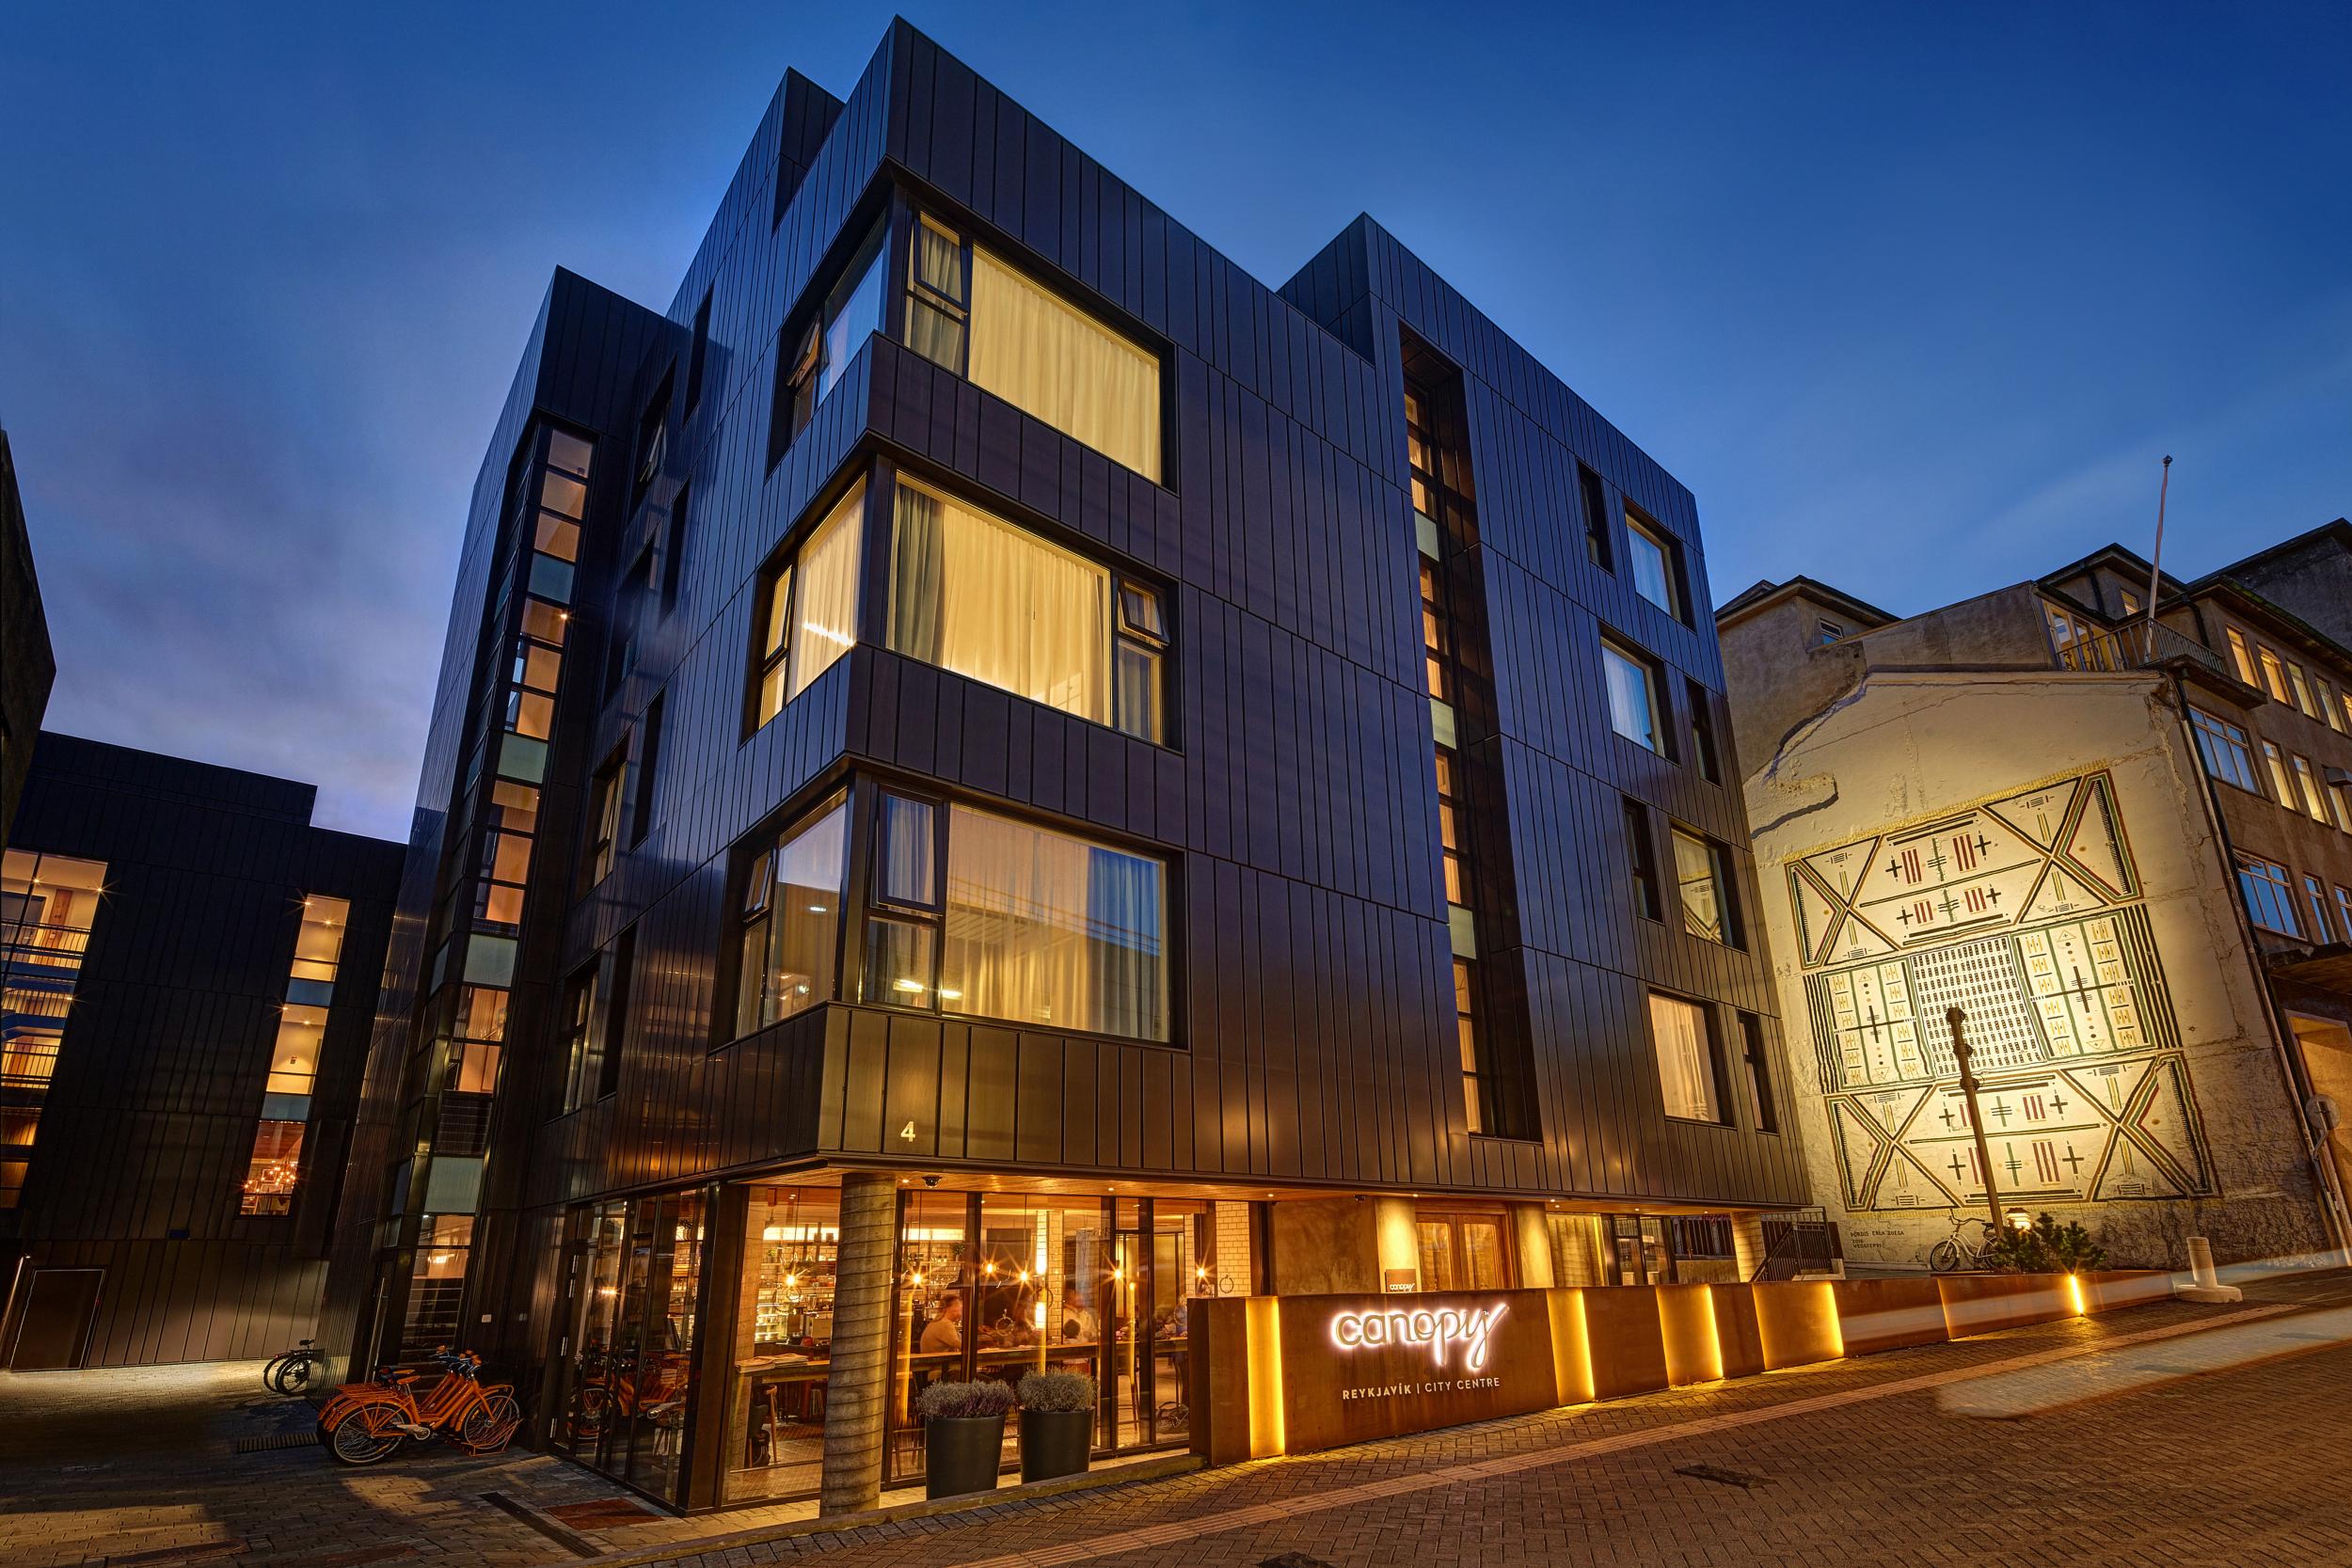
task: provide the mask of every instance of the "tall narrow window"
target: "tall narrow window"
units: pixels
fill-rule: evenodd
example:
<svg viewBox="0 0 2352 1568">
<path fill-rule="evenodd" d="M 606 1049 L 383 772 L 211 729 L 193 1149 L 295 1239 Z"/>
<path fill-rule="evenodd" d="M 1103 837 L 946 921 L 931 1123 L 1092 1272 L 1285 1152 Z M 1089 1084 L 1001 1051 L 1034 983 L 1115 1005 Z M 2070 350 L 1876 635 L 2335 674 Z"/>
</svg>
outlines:
<svg viewBox="0 0 2352 1568">
<path fill-rule="evenodd" d="M 866 488 L 861 479 L 800 546 L 795 556 L 771 567 L 764 580 L 758 621 L 755 725 L 763 725 L 855 644 L 858 574 Z"/>
<path fill-rule="evenodd" d="M 1712 696 L 1707 689 L 1694 680 L 1686 680 L 1686 689 L 1691 715 L 1696 766 L 1701 777 L 1710 783 L 1722 784 L 1724 776 Z"/>
<path fill-rule="evenodd" d="M 1638 594 L 1678 621 L 1683 616 L 1678 548 L 1665 531 L 1629 505 L 1626 515 L 1629 577 Z"/>
<path fill-rule="evenodd" d="M 892 650 L 1149 740 L 1163 738 L 1162 663 L 1169 631 L 1159 594 L 990 514 L 900 476 L 895 507 L 892 578 L 886 641 Z"/>
<path fill-rule="evenodd" d="M 2248 641 L 2237 628 L 2227 628 L 2226 635 L 2233 668 L 2239 678 L 2246 685 L 2258 687 L 2260 683 Z"/>
<path fill-rule="evenodd" d="M 104 863 L 10 848 L 0 854 L 0 1211 L 19 1206 L 48 1087 L 52 1082 L 106 875 Z"/>
<path fill-rule="evenodd" d="M 626 761 L 626 745 L 593 776 L 591 794 L 592 825 L 585 861 L 586 873 L 583 886 L 592 888 L 602 881 L 612 868 L 616 849 L 622 806 L 622 782 Z"/>
<path fill-rule="evenodd" d="M 2308 909 L 2312 916 L 2311 929 L 2316 942 L 2325 942 L 2329 940 L 2331 928 L 2329 902 L 2325 886 L 2319 878 L 2305 874 L 2302 879 Z"/>
<path fill-rule="evenodd" d="M 563 1009 L 564 1049 L 566 1070 L 563 1109 L 569 1113 L 587 1101 L 583 1086 L 600 1075 L 601 1069 L 596 1057 L 596 1017 L 598 966 L 593 962 L 585 966 L 565 984 Z"/>
<path fill-rule="evenodd" d="M 691 416 L 698 405 L 701 397 L 709 341 L 713 291 L 707 287 L 695 312 L 684 404 L 684 413 Z"/>
<path fill-rule="evenodd" d="M 1752 1123 L 1756 1131 L 1770 1132 L 1777 1132 L 1776 1106 L 1770 1075 L 1768 1051 L 1762 1019 L 1758 1015 L 1742 1011 L 1739 1015 Z"/>
<path fill-rule="evenodd" d="M 1161 476 L 1161 376 L 1158 356 L 927 215 L 918 227 L 910 259 L 908 346 L 1154 482 Z"/>
<path fill-rule="evenodd" d="M 2261 744 L 2279 801 L 2294 810 L 2296 806 L 2296 792 L 2280 749 L 2272 741 L 2265 740 Z"/>
<path fill-rule="evenodd" d="M 1581 463 L 1578 467 L 1580 496 L 1583 511 L 1588 559 L 1595 565 L 1605 571 L 1613 571 L 1613 553 L 1611 546 L 1610 519 L 1603 482 L 1592 468 Z"/>
<path fill-rule="evenodd" d="M 838 794 L 755 856 L 749 870 L 741 907 L 735 1034 L 739 1037 L 834 998 L 846 874 L 849 805 Z"/>
<path fill-rule="evenodd" d="M 1653 680 L 1652 667 L 1647 660 L 1604 639 L 1601 649 L 1603 668 L 1612 728 L 1619 735 L 1654 752 L 1665 754 L 1662 728 Z"/>
<path fill-rule="evenodd" d="M 2298 936 L 2288 873 L 2283 865 L 2258 857 L 2241 854 L 2238 858 L 2238 883 L 2255 926 L 2291 937 Z"/>
<path fill-rule="evenodd" d="M 1723 1121 L 1720 1064 L 1707 1008 L 1682 999 L 1653 991 L 1649 996 L 1649 1012 L 1665 1113 L 1673 1118 L 1719 1123 Z"/>
<path fill-rule="evenodd" d="M 1419 562 L 1426 693 L 1435 700 L 1451 703 L 1450 657 L 1446 635 L 1447 624 L 1436 562 L 1423 557 Z"/>
<path fill-rule="evenodd" d="M 2284 678 L 2284 667 L 2278 656 L 2269 647 L 2257 644 L 2258 658 L 2263 679 L 2263 687 L 2274 700 L 2284 704 L 2290 700 Z"/>
<path fill-rule="evenodd" d="M 644 842 L 650 830 L 657 802 L 658 778 L 666 697 L 664 693 L 656 696 L 646 709 L 644 721 L 631 814 L 630 843 L 632 847 Z"/>
<path fill-rule="evenodd" d="M 2308 717 L 2318 718 L 2319 714 L 2302 668 L 2289 660 L 2285 665 L 2289 687 L 2295 705 Z"/>
<path fill-rule="evenodd" d="M 1645 919 L 1663 920 L 1650 816 L 1646 807 L 1630 800 L 1623 800 L 1624 824 L 1629 852 L 1634 911 Z"/>
<path fill-rule="evenodd" d="M 1475 991 L 1476 981 L 1475 965 L 1471 960 L 1458 957 L 1452 962 L 1456 1037 L 1463 1080 L 1468 1132 L 1477 1133 L 1487 1131 L 1486 1106 L 1492 1094 L 1483 1079 L 1478 1021 L 1481 1014 Z"/>
<path fill-rule="evenodd" d="M 289 1213 L 300 1172 L 303 1143 L 349 913 L 347 900 L 312 895 L 303 900 L 294 957 L 262 1099 L 261 1117 L 240 1198 L 240 1212 L 249 1216 Z"/>
<path fill-rule="evenodd" d="M 665 614 L 675 609 L 680 594 L 689 531 L 691 486 L 682 484 L 673 499 L 662 554 L 662 607 Z"/>
<path fill-rule="evenodd" d="M 633 472 L 631 506 L 643 497 L 661 469 L 665 459 L 672 388 L 671 375 L 667 372 L 641 416 L 636 445 L 636 463 Z"/>
<path fill-rule="evenodd" d="M 2342 931 L 2342 940 L 2352 943 L 2352 890 L 2337 884 L 2333 889 L 2334 901 L 2338 922 Z"/>
<path fill-rule="evenodd" d="M 2298 753 L 2292 755 L 2295 777 L 2304 811 L 2316 821 L 2327 823 L 2328 816 L 2317 776 L 2310 760 Z"/>
</svg>

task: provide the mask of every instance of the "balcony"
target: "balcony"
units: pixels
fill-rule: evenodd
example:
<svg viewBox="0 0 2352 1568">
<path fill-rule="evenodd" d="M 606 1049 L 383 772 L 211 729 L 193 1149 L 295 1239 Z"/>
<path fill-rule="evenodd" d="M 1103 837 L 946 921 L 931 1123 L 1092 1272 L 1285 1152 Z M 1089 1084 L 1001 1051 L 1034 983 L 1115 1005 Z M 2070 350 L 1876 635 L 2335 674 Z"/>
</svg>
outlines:
<svg viewBox="0 0 2352 1568">
<path fill-rule="evenodd" d="M 2053 626 L 2053 647 L 2058 667 L 2083 673 L 2117 673 L 2168 667 L 2183 661 L 2210 675 L 2226 678 L 2227 672 L 2218 656 L 2192 639 L 2166 626 L 2142 620 L 2113 630 L 2100 629 L 2059 639 Z"/>
</svg>

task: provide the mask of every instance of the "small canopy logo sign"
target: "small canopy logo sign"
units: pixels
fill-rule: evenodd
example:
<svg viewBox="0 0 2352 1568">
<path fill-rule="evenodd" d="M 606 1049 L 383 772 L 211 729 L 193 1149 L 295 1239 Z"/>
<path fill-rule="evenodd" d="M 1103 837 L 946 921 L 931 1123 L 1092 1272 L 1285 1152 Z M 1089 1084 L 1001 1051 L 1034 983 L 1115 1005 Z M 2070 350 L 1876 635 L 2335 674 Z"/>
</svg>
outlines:
<svg viewBox="0 0 2352 1568">
<path fill-rule="evenodd" d="M 1488 1357 L 1490 1336 L 1509 1309 L 1506 1304 L 1498 1304 L 1467 1311 L 1450 1307 L 1407 1309 L 1396 1307 L 1338 1311 L 1329 1322 L 1328 1336 L 1333 1347 L 1345 1352 L 1393 1345 L 1428 1346 L 1434 1365 L 1443 1370 L 1454 1346 L 1461 1346 L 1463 1370 L 1472 1373 L 1481 1372 Z"/>
</svg>

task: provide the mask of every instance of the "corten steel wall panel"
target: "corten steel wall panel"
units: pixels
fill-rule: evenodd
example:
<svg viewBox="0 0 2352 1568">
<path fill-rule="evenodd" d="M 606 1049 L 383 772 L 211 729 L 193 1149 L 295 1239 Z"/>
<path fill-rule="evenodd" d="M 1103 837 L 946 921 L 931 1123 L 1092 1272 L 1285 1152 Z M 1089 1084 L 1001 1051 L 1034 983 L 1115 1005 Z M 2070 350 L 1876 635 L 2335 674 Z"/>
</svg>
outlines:
<svg viewBox="0 0 2352 1568">
<path fill-rule="evenodd" d="M 709 297 L 711 334 L 698 407 L 674 416 L 668 458 L 617 556 L 654 537 L 681 483 L 692 499 L 677 603 L 656 618 L 634 673 L 592 722 L 582 769 L 631 739 L 657 694 L 666 714 L 653 823 L 599 888 L 563 913 L 560 974 L 635 930 L 637 1004 L 613 1101 L 503 1135 L 502 1156 L 529 1173 L 525 1203 L 553 1204 L 820 1153 L 1348 1184 L 1407 1184 L 1736 1203 L 1801 1201 L 1799 1164 L 1780 1139 L 1663 1120 L 1643 997 L 1651 982 L 1767 1016 L 1770 994 L 1756 959 L 1631 921 L 1617 798 L 1632 793 L 1746 854 L 1738 801 L 1684 768 L 1629 756 L 1608 728 L 1592 663 L 1604 624 L 1666 661 L 1677 727 L 1687 724 L 1682 679 L 1721 691 L 1711 628 L 1677 626 L 1583 562 L 1578 458 L 1683 540 L 1693 604 L 1707 595 L 1690 495 L 1375 229 L 1359 225 L 1313 261 L 1284 297 L 1265 288 L 910 27 L 895 24 L 854 89 L 838 104 L 790 79 L 772 104 L 667 313 L 672 336 L 631 374 L 628 397 L 643 402 Z M 840 768 L 906 772 L 1016 810 L 1162 847 L 1170 859 L 1177 1040 L 1168 1048 L 835 1005 L 712 1053 L 731 860 L 746 834 L 822 794 Z M 1174 745 L 1155 747 L 872 645 L 859 645 L 747 741 L 741 721 L 757 574 L 787 538 L 813 524 L 848 467 L 878 453 L 1170 588 Z M 1453 1053 L 1449 957 L 1397 382 L 1400 320 L 1464 368 L 1501 733 L 1487 742 L 1509 802 L 1544 1138 L 1523 1145 L 1468 1136 Z M 853 244 L 887 179 L 1165 354 L 1168 483 L 1155 484 L 885 339 L 873 340 L 776 464 L 767 461 L 779 331 Z"/>
<path fill-rule="evenodd" d="M 392 915 L 400 847 L 309 826 L 310 785 L 46 733 L 40 737 L 11 847 L 104 862 L 107 875 L 40 1120 L 23 1205 L 0 1223 L 39 1265 L 93 1264 L 108 1269 L 91 1354 L 93 1365 L 220 1357 L 308 1333 L 313 1319 Z M 352 905 L 311 1100 L 300 1184 L 291 1214 L 258 1218 L 238 1212 L 294 950 L 303 895 L 344 897 Z"/>
</svg>

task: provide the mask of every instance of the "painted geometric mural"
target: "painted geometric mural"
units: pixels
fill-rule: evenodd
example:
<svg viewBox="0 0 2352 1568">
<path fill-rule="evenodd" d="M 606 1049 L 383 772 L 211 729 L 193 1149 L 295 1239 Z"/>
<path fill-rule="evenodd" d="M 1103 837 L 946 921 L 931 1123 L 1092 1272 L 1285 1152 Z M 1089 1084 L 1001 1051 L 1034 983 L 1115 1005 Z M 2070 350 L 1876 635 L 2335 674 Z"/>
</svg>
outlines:
<svg viewBox="0 0 2352 1568">
<path fill-rule="evenodd" d="M 2167 1198 L 2211 1194 L 2210 1162 L 2189 1075 L 2109 775 L 2099 771 L 1984 804 L 1936 821 L 1805 856 L 1788 869 L 1814 1039 L 1849 1210 L 1966 1207 L 1986 1191 L 1951 1047 L 1948 1010 L 1962 1008 L 1997 1189 L 2004 1202 Z"/>
</svg>

